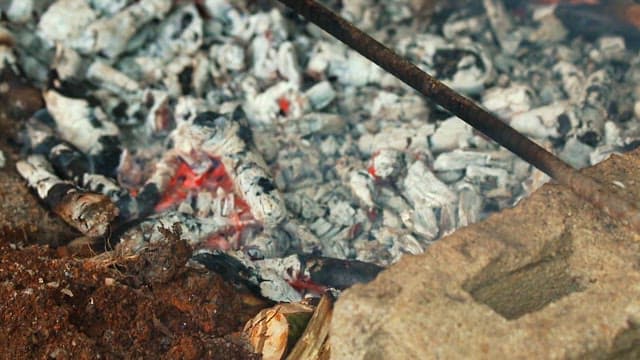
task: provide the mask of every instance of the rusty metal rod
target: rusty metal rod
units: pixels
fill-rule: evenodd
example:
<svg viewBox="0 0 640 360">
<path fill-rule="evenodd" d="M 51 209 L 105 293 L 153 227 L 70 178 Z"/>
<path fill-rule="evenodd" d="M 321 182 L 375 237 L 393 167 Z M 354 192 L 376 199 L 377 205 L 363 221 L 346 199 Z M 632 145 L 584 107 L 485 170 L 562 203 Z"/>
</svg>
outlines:
<svg viewBox="0 0 640 360">
<path fill-rule="evenodd" d="M 327 8 L 313 0 L 278 0 L 311 22 L 315 24 L 422 94 L 435 102 L 537 168 L 549 175 L 559 183 L 568 186 L 576 194 L 601 209 L 610 216 L 620 220 L 640 234 L 640 212 L 635 205 L 620 197 L 607 192 L 603 185 L 591 178 L 580 173 L 575 169 L 526 137 L 469 99 L 453 90 L 420 69 Z"/>
</svg>

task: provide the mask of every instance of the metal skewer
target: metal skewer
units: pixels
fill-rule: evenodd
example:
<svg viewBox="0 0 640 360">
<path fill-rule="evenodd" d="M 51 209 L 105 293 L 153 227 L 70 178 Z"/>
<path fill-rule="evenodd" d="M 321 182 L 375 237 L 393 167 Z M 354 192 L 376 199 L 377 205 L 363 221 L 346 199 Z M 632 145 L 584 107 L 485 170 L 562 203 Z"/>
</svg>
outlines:
<svg viewBox="0 0 640 360">
<path fill-rule="evenodd" d="M 457 116 L 470 125 L 545 173 L 561 184 L 568 186 L 575 194 L 591 203 L 613 218 L 618 219 L 640 234 L 640 209 L 625 199 L 607 192 L 603 185 L 591 178 L 580 173 L 568 164 L 532 141 L 472 101 L 443 84 L 362 31 L 329 9 L 313 0 L 278 0 L 299 14 L 335 37 L 405 83 Z"/>
</svg>

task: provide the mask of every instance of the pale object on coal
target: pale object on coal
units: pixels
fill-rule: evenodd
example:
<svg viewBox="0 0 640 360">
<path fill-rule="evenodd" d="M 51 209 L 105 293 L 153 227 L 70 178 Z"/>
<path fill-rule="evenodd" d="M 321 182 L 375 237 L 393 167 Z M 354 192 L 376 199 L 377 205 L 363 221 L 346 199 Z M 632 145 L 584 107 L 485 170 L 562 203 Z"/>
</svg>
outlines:
<svg viewBox="0 0 640 360">
<path fill-rule="evenodd" d="M 34 0 L 12 0 L 11 3 L 6 11 L 6 15 L 9 21 L 16 23 L 25 23 L 31 20 L 32 15 L 34 11 Z"/>
<path fill-rule="evenodd" d="M 2 150 L 0 150 L 0 169 L 4 168 L 6 161 L 4 154 Z"/>
<path fill-rule="evenodd" d="M 370 109 L 370 114 L 373 119 L 385 119 L 407 121 L 414 121 L 416 120 L 425 121 L 429 119 L 429 110 L 422 96 L 410 93 L 400 95 L 396 93 L 382 90 L 377 92 Z"/>
<path fill-rule="evenodd" d="M 483 0 L 483 4 L 493 31 L 493 33 L 498 43 L 503 51 L 508 54 L 514 54 L 519 47 L 520 43 L 522 40 L 522 36 L 514 26 L 511 20 L 510 15 L 505 8 L 504 3 L 500 0 Z"/>
<path fill-rule="evenodd" d="M 567 115 L 565 119 L 561 120 L 560 116 L 566 113 L 568 105 L 566 102 L 556 102 L 552 104 L 531 109 L 521 113 L 514 114 L 509 121 L 510 125 L 519 131 L 531 137 L 542 139 L 549 137 L 556 137 L 567 133 L 577 126 L 577 121 Z M 566 120 L 566 123 L 561 122 Z"/>
<path fill-rule="evenodd" d="M 50 6 L 40 18 L 38 25 L 38 33 L 40 37 L 46 40 L 51 48 L 57 42 L 67 42 L 79 37 L 96 18 L 97 14 L 91 8 L 85 0 L 58 0 Z"/>
<path fill-rule="evenodd" d="M 466 169 L 468 165 L 471 165 L 498 167 L 508 169 L 512 167 L 513 155 L 507 151 L 502 150 L 482 151 L 464 150 L 458 149 L 453 151 L 440 154 L 435 160 L 432 168 L 437 171 L 446 171 Z"/>
<path fill-rule="evenodd" d="M 88 0 L 90 4 L 94 9 L 99 11 L 105 14 L 112 15 L 124 8 L 127 4 L 131 2 L 130 0 Z"/>
<path fill-rule="evenodd" d="M 247 92 L 243 108 L 252 124 L 269 124 L 277 121 L 281 113 L 281 103 L 286 102 L 288 110 L 287 117 L 296 118 L 302 115 L 309 105 L 307 101 L 299 91 L 297 85 L 287 81 L 281 81 L 258 94 L 258 89 L 253 90 L 257 93 Z"/>
<path fill-rule="evenodd" d="M 358 147 L 361 152 L 366 155 L 371 156 L 374 152 L 383 148 L 390 148 L 402 151 L 410 150 L 423 151 L 429 149 L 428 141 L 428 137 L 434 133 L 436 125 L 428 123 L 421 123 L 417 125 L 401 123 L 383 127 L 380 131 L 375 134 L 367 133 L 363 134 L 358 140 Z"/>
<path fill-rule="evenodd" d="M 75 81 L 84 78 L 86 70 L 86 64 L 84 64 L 83 60 L 77 52 L 61 43 L 57 43 L 55 57 L 52 66 L 55 69 L 59 79 L 67 81 Z"/>
<path fill-rule="evenodd" d="M 319 110 L 324 108 L 332 102 L 336 96 L 336 92 L 333 88 L 330 82 L 326 81 L 322 81 L 317 83 L 307 90 L 306 90 L 304 94 L 308 98 L 311 105 L 315 110 Z"/>
<path fill-rule="evenodd" d="M 221 45 L 215 45 L 210 48 L 209 53 L 212 58 L 215 58 L 218 64 L 221 68 L 239 72 L 245 68 L 245 51 L 243 47 L 233 43 L 226 43 Z"/>
<path fill-rule="evenodd" d="M 325 113 L 311 112 L 313 113 L 308 113 L 297 119 L 293 119 L 285 124 L 285 131 L 291 134 L 295 134 L 302 137 L 314 134 L 317 135 L 323 135 L 340 134 L 346 127 L 347 123 L 343 116 L 333 113 Z"/>
<path fill-rule="evenodd" d="M 435 153 L 454 150 L 454 149 L 466 147 L 474 129 L 457 117 L 451 117 L 440 123 L 434 134 L 430 138 L 431 150 Z"/>
<path fill-rule="evenodd" d="M 457 38 L 478 34 L 486 29 L 486 16 L 468 16 L 460 19 L 448 20 L 442 27 L 442 32 L 445 38 L 453 40 Z"/>
<path fill-rule="evenodd" d="M 482 96 L 482 105 L 488 110 L 502 117 L 506 117 L 527 111 L 531 109 L 532 98 L 533 90 L 526 85 L 518 84 L 512 84 L 508 87 L 493 87 L 486 90 Z"/>
<path fill-rule="evenodd" d="M 487 198 L 511 198 L 512 194 L 509 188 L 513 183 L 510 173 L 504 169 L 472 165 L 469 165 L 466 170 L 465 180 L 477 184 Z"/>
<path fill-rule="evenodd" d="M 352 171 L 349 177 L 349 186 L 355 197 L 361 201 L 361 203 L 369 208 L 374 208 L 373 192 L 374 186 L 373 180 L 370 174 L 365 171 L 360 170 Z"/>
<path fill-rule="evenodd" d="M 602 62 L 602 60 L 609 61 L 613 60 L 618 61 L 624 61 L 627 55 L 626 50 L 626 46 L 624 37 L 620 36 L 602 36 L 598 38 L 597 43 L 598 49 L 600 54 L 592 56 L 589 56 L 594 60 L 601 60 L 597 62 Z M 600 57 L 600 59 L 596 58 Z"/>
<path fill-rule="evenodd" d="M 463 227 L 469 225 L 478 221 L 482 210 L 483 202 L 481 195 L 476 186 L 472 185 L 467 182 L 460 182 L 456 187 L 458 194 L 458 205 L 457 210 L 458 222 L 457 227 Z"/>
<path fill-rule="evenodd" d="M 568 32 L 560 20 L 551 11 L 546 11 L 544 14 L 534 15 L 537 19 L 540 25 L 526 37 L 528 41 L 538 44 L 547 44 L 560 42 L 566 39 Z"/>
<path fill-rule="evenodd" d="M 563 89 L 569 97 L 570 100 L 575 103 L 579 102 L 584 92 L 584 87 L 586 83 L 586 78 L 583 72 L 574 64 L 567 61 L 561 61 L 552 66 L 552 72 L 561 78 Z"/>
<path fill-rule="evenodd" d="M 294 45 L 290 41 L 286 41 L 279 45 L 277 56 L 277 69 L 280 76 L 295 84 L 300 85 L 302 77 L 301 75 L 300 68 L 297 61 L 297 56 Z"/>
<path fill-rule="evenodd" d="M 615 122 L 611 121 L 606 121 L 604 125 L 604 145 L 621 145 L 621 130 Z"/>
<path fill-rule="evenodd" d="M 138 83 L 123 73 L 99 60 L 92 63 L 87 70 L 87 78 L 98 86 L 104 87 L 115 93 L 119 93 L 123 91 L 130 92 L 134 92 L 141 89 Z"/>
<path fill-rule="evenodd" d="M 85 153 L 92 154 L 102 151 L 104 147 L 100 141 L 101 137 L 108 136 L 118 136 L 119 130 L 117 126 L 109 120 L 103 112 L 98 108 L 91 108 L 87 100 L 66 97 L 53 90 L 48 90 L 43 95 L 47 108 L 55 120 L 58 131 L 62 138 L 72 143 Z"/>
</svg>

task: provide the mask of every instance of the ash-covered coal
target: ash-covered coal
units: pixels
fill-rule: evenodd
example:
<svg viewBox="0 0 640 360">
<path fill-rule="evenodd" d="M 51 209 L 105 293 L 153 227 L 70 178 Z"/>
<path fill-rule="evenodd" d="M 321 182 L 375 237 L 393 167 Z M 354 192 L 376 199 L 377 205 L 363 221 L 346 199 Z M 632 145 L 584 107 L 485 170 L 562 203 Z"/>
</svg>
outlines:
<svg viewBox="0 0 640 360">
<path fill-rule="evenodd" d="M 86 234 L 112 236 L 108 240 L 133 253 L 162 238 L 162 229 L 176 227 L 195 249 L 218 249 L 237 255 L 240 262 L 286 259 L 291 254 L 306 254 L 389 265 L 407 253 L 416 254 L 441 237 L 515 203 L 549 180 L 545 175 L 405 87 L 391 75 L 273 2 L 209 0 L 193 2 L 164 0 L 116 1 L 86 0 L 12 0 L 3 5 L 3 31 L 14 40 L 0 46 L 3 71 L 17 72 L 42 85 L 47 109 L 27 122 L 23 138 L 31 153 L 17 166 L 27 181 L 51 207 L 68 209 L 66 220 Z M 425 5 L 416 0 L 386 1 L 360 0 L 344 2 L 337 9 L 342 15 L 453 88 L 473 98 L 517 129 L 578 168 L 594 164 L 614 153 L 635 148 L 639 143 L 640 91 L 640 55 L 629 43 L 639 31 L 633 21 L 624 28 L 581 36 L 588 29 L 564 13 L 586 14 L 609 21 L 620 20 L 620 3 L 548 5 L 549 1 L 508 3 L 497 0 L 430 6 L 431 20 L 413 15 Z M 83 198 L 96 192 L 113 207 L 87 213 L 84 203 L 64 199 Z M 64 188 L 65 193 L 54 198 L 53 188 Z M 268 267 L 244 264 L 254 270 Z M 288 271 L 274 265 L 269 271 Z"/>
</svg>

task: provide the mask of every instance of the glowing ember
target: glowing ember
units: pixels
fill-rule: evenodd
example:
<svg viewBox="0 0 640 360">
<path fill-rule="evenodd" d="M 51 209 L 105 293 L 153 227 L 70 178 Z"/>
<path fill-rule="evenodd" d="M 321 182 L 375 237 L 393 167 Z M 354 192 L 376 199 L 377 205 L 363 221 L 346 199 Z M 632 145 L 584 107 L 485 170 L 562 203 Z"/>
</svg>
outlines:
<svg viewBox="0 0 640 360">
<path fill-rule="evenodd" d="M 286 115 L 289 113 L 291 105 L 290 101 L 283 97 L 282 97 L 277 100 L 279 105 L 280 111 L 282 114 Z"/>
<path fill-rule="evenodd" d="M 161 199 L 155 207 L 155 212 L 162 212 L 176 207 L 181 203 L 185 201 L 191 201 L 199 192 L 208 191 L 215 195 L 218 189 L 222 189 L 225 193 L 229 193 L 233 192 L 233 183 L 222 163 L 214 160 L 213 164 L 208 170 L 201 174 L 196 173 L 187 163 L 181 162 L 174 175 L 171 179 Z M 214 234 L 206 241 L 207 247 L 222 249 L 227 249 L 231 246 L 228 240 L 232 236 L 236 241 L 240 238 L 243 231 L 247 225 L 255 223 L 255 220 L 251 213 L 250 208 L 244 200 L 236 196 L 234 199 L 234 212 L 228 215 L 234 224 L 229 231 L 225 233 Z"/>
</svg>

